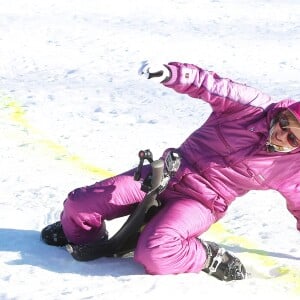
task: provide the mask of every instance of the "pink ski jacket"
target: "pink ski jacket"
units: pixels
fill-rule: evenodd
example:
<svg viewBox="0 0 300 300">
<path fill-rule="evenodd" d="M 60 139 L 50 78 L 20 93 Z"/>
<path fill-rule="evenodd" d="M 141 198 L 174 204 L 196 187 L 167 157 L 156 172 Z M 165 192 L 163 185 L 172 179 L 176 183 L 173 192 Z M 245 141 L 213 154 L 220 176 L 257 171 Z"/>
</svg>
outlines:
<svg viewBox="0 0 300 300">
<path fill-rule="evenodd" d="M 183 144 L 178 149 L 183 158 L 182 167 L 176 175 L 174 180 L 170 182 L 170 188 L 200 201 L 215 212 L 217 218 L 221 218 L 232 201 L 237 197 L 244 195 L 251 190 L 276 190 L 286 199 L 288 211 L 297 219 L 297 229 L 300 230 L 300 148 L 288 153 L 267 152 L 266 143 L 268 138 L 271 120 L 279 111 L 284 109 L 296 101 L 290 100 L 283 100 L 276 103 L 267 95 L 251 87 L 219 77 L 216 73 L 204 70 L 194 65 L 172 62 L 167 65 L 171 71 L 171 78 L 163 84 L 179 93 L 204 100 L 211 105 L 212 113 L 204 124 L 189 136 Z"/>
</svg>

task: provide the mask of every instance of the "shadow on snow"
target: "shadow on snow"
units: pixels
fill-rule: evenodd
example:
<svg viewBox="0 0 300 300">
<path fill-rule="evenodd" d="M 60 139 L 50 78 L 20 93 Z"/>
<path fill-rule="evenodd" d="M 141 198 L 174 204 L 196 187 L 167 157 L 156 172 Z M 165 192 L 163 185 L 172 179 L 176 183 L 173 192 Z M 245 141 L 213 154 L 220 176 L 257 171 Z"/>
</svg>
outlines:
<svg viewBox="0 0 300 300">
<path fill-rule="evenodd" d="M 73 273 L 92 276 L 116 276 L 141 275 L 145 274 L 144 269 L 138 264 L 134 262 L 132 258 L 100 258 L 96 260 L 87 262 L 81 262 L 74 260 L 64 247 L 49 246 L 43 243 L 40 239 L 40 232 L 32 230 L 8 229 L 0 228 L 0 252 L 15 252 L 20 254 L 16 259 L 10 259 L 8 255 L 7 260 L 3 254 L 1 260 L 8 265 L 30 265 L 42 268 L 50 271 L 62 273 Z"/>
</svg>

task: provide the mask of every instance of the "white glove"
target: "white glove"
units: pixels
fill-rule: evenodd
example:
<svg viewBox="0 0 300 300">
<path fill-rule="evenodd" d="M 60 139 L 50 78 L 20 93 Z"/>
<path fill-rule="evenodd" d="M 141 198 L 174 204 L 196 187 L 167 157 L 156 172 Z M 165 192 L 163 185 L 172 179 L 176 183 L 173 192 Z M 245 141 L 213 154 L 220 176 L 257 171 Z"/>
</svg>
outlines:
<svg viewBox="0 0 300 300">
<path fill-rule="evenodd" d="M 141 66 L 138 71 L 139 75 L 146 77 L 147 79 L 151 79 L 156 82 L 162 83 L 170 79 L 171 75 L 169 68 L 162 64 L 156 65 L 151 65 L 147 62 L 149 61 L 143 61 L 141 64 Z"/>
</svg>

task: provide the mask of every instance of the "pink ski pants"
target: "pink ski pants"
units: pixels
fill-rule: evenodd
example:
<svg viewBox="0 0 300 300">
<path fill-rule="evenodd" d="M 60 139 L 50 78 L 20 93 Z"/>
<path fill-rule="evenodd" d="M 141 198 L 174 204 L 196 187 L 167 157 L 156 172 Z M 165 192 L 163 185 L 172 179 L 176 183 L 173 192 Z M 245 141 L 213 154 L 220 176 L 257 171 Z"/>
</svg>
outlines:
<svg viewBox="0 0 300 300">
<path fill-rule="evenodd" d="M 148 274 L 174 274 L 191 272 L 198 273 L 203 268 L 206 258 L 206 251 L 197 238 L 211 226 L 216 220 L 214 214 L 200 202 L 174 190 L 168 188 L 160 195 L 160 199 L 164 204 L 162 208 L 146 226 L 140 236 L 134 257 L 137 262 L 143 265 Z M 109 220 L 127 215 L 133 211 L 134 205 L 142 200 L 145 194 L 140 188 L 140 182 L 134 181 L 133 176 L 134 169 L 125 173 L 102 181 L 86 187 L 76 189 L 70 193 L 64 203 L 64 209 L 61 215 L 62 226 L 68 240 L 76 244 L 88 243 L 97 240 L 103 231 L 102 225 L 105 220 Z M 142 169 L 144 176 L 150 167 L 146 166 Z"/>
</svg>

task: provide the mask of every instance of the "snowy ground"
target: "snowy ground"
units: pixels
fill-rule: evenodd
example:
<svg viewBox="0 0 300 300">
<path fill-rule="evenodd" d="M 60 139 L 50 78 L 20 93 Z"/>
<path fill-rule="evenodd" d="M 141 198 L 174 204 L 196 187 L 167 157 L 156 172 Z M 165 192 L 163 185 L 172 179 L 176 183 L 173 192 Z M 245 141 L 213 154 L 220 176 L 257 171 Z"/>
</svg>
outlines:
<svg viewBox="0 0 300 300">
<path fill-rule="evenodd" d="M 215 240 L 234 252 L 244 261 L 251 275 L 246 281 L 226 283 L 218 281 L 204 273 L 167 276 L 147 276 L 142 268 L 130 259 L 101 259 L 85 263 L 75 262 L 65 250 L 44 245 L 39 239 L 39 231 L 46 225 L 58 220 L 63 201 L 69 191 L 136 166 L 138 150 L 150 148 L 158 158 L 165 148 L 178 145 L 205 120 L 210 110 L 203 102 L 179 95 L 161 86 L 138 77 L 137 70 L 141 61 L 145 59 L 161 62 L 178 61 L 194 63 L 217 72 L 222 75 L 258 88 L 278 99 L 289 97 L 300 100 L 299 80 L 300 76 L 300 2 L 296 0 L 223 0 L 134 0 L 130 1 L 78 0 L 20 0 L 8 1 L 0 0 L 0 154 L 1 158 L 0 225 L 0 299 L 160 299 L 166 297 L 170 299 L 231 299 L 235 298 L 248 299 L 280 297 L 287 299 L 300 299 L 300 233 L 295 230 L 295 221 L 285 208 L 285 202 L 278 194 L 271 192 L 253 192 L 234 203 L 225 218 L 208 232 L 206 237 Z M 112 233 L 118 227 L 122 219 L 109 224 Z"/>
</svg>

